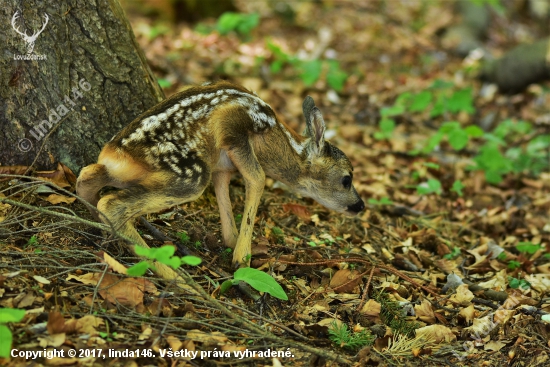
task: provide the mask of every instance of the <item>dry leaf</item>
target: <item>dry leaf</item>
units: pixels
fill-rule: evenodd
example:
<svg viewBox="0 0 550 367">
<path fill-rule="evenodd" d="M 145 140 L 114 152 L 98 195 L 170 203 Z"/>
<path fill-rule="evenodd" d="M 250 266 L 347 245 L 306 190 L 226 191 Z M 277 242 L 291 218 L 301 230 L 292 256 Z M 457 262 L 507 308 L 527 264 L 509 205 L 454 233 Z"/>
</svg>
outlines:
<svg viewBox="0 0 550 367">
<path fill-rule="evenodd" d="M 96 329 L 100 326 L 104 324 L 104 322 L 101 318 L 91 315 L 87 315 L 79 319 L 65 320 L 65 331 L 67 334 L 72 333 L 77 333 L 88 334 L 91 336 L 99 335 Z"/>
<path fill-rule="evenodd" d="M 475 317 L 475 309 L 473 305 L 471 303 L 469 306 L 460 310 L 459 315 L 465 319 L 466 323 L 470 324 Z"/>
<path fill-rule="evenodd" d="M 177 351 L 181 349 L 183 345 L 182 341 L 178 338 L 176 336 L 170 335 L 166 335 L 165 338 L 170 347 L 173 351 Z"/>
<path fill-rule="evenodd" d="M 456 293 L 452 295 L 450 299 L 464 306 L 465 306 L 469 305 L 471 301 L 474 297 L 474 294 L 468 289 L 468 285 L 466 284 L 462 284 L 456 288 Z"/>
<path fill-rule="evenodd" d="M 295 215 L 305 222 L 307 223 L 311 222 L 311 214 L 307 208 L 308 207 L 306 207 L 302 205 L 289 203 L 290 204 L 285 204 L 282 206 L 284 211 L 286 212 L 290 211 Z"/>
<path fill-rule="evenodd" d="M 60 312 L 54 311 L 55 312 L 50 312 L 48 316 L 47 328 L 48 334 L 52 335 L 65 332 L 65 320 L 63 316 Z"/>
<path fill-rule="evenodd" d="M 360 273 L 356 270 L 342 269 L 337 271 L 333 276 L 330 282 L 330 286 L 335 292 L 340 293 L 348 293 L 352 292 L 354 287 L 358 285 L 361 281 L 361 277 L 357 277 Z"/>
<path fill-rule="evenodd" d="M 424 299 L 420 305 L 418 305 L 414 306 L 415 311 L 417 316 L 420 320 L 425 322 L 429 324 L 434 324 L 436 321 L 434 312 L 431 305 L 429 301 L 425 300 Z"/>
<path fill-rule="evenodd" d="M 55 194 L 51 194 L 46 198 L 44 199 L 54 205 L 61 203 L 69 204 L 73 203 L 76 199 L 76 197 L 68 197 L 63 195 Z"/>
<path fill-rule="evenodd" d="M 42 284 L 50 284 L 51 282 L 47 279 L 41 276 L 37 275 L 36 275 L 32 277 L 34 278 L 32 279 L 34 279 L 38 282 Z"/>
<path fill-rule="evenodd" d="M 229 340 L 223 333 L 219 332 L 206 333 L 199 330 L 194 329 L 188 331 L 186 336 L 187 338 L 196 342 L 200 342 L 206 345 L 217 345 L 224 344 Z"/>
<path fill-rule="evenodd" d="M 438 344 L 442 342 L 447 342 L 447 343 L 455 341 L 456 337 L 448 327 L 441 325 L 431 325 L 416 329 L 416 338 L 424 337 L 428 340 L 434 340 L 434 343 Z"/>
<path fill-rule="evenodd" d="M 492 340 L 484 344 L 484 350 L 495 351 L 499 351 L 507 344 L 499 341 L 494 341 Z"/>
<path fill-rule="evenodd" d="M 127 268 L 115 259 L 108 254 L 103 251 L 102 251 L 97 254 L 97 255 L 101 258 L 102 262 L 108 264 L 113 271 L 118 273 L 121 274 L 127 274 Z"/>
<path fill-rule="evenodd" d="M 66 337 L 65 333 L 58 333 L 60 334 L 49 335 L 42 337 L 38 337 L 39 343 L 39 345 L 43 348 L 45 348 L 49 346 L 52 347 L 58 347 L 62 345 L 65 341 Z"/>
</svg>

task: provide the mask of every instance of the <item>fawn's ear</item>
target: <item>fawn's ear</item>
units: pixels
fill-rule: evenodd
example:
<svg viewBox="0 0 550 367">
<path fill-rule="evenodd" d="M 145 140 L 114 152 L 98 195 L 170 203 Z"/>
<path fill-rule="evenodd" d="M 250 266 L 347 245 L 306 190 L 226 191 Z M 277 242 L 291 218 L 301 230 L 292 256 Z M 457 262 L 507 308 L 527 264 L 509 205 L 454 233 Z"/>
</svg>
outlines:
<svg viewBox="0 0 550 367">
<path fill-rule="evenodd" d="M 303 111 L 306 121 L 306 127 L 305 136 L 310 138 L 311 140 L 313 152 L 318 155 L 322 151 L 324 144 L 324 134 L 326 129 L 324 120 L 320 110 L 316 106 L 311 96 L 307 96 L 303 103 Z"/>
</svg>

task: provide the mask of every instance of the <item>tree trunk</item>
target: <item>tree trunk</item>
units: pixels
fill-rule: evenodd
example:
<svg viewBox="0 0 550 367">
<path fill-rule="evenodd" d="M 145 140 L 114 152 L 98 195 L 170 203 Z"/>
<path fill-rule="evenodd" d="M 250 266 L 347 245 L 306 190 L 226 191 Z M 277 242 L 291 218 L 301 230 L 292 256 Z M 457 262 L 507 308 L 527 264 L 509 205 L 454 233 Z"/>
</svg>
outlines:
<svg viewBox="0 0 550 367">
<path fill-rule="evenodd" d="M 141 113 L 163 99 L 164 95 L 147 64 L 118 0 L 74 0 L 54 1 L 28 0 L 22 1 L 4 0 L 0 12 L 0 43 L 2 47 L 0 65 L 0 165 L 32 165 L 37 168 L 53 168 L 55 161 L 61 161 L 76 172 L 82 167 L 96 161 L 100 149 L 115 133 Z"/>
</svg>

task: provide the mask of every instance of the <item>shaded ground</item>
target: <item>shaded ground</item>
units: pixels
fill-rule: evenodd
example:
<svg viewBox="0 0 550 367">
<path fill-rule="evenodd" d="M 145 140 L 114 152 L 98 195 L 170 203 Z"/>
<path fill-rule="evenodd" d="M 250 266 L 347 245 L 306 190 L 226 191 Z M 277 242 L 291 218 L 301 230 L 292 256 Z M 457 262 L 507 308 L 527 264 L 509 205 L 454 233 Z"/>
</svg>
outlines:
<svg viewBox="0 0 550 367">
<path fill-rule="evenodd" d="M 550 178 L 547 159 L 541 158 L 542 169 L 503 174 L 501 183 L 489 184 L 486 177 L 491 168 L 468 170 L 485 141 L 481 136 L 470 136 L 465 147 L 456 150 L 450 138 L 461 134 L 454 127 L 432 151 L 422 151 L 445 122 L 456 121 L 463 128 L 474 124 L 490 132 L 510 118 L 510 132 L 502 137 L 507 147 L 525 148 L 534 138 L 548 134 L 550 96 L 547 86 L 533 86 L 520 95 L 504 96 L 474 80 L 476 63 L 457 58 L 439 45 L 438 31 L 455 21 L 450 3 L 408 3 L 396 7 L 377 3 L 361 6 L 351 2 L 322 7 L 309 3 L 295 7 L 295 20 L 287 23 L 268 10 L 246 43 L 236 35 L 202 34 L 185 25 L 169 29 L 139 18 L 132 19 L 134 29 L 151 65 L 169 95 L 184 85 L 226 77 L 255 91 L 296 130 L 303 131 L 301 104 L 305 95 L 313 96 L 327 121 L 332 141 L 354 162 L 354 184 L 365 200 L 371 199 L 366 211 L 354 219 L 337 215 L 310 200 L 298 198 L 277 183 L 268 180 L 255 224 L 255 250 L 251 266 L 271 273 L 289 295 L 289 302 L 264 295 L 254 300 L 236 287 L 220 296 L 219 285 L 231 274 L 229 254 L 221 243 L 219 216 L 212 188 L 196 201 L 147 218 L 153 227 L 170 238 L 162 239 L 143 223 L 137 226 L 151 245 L 174 243 L 182 254 L 195 254 L 204 260 L 198 268 L 186 267 L 205 294 L 184 294 L 172 284 L 122 277 L 104 265 L 116 263 L 105 252 L 127 267 L 136 262 L 127 250 L 71 215 L 91 220 L 87 210 L 66 193 L 45 188 L 40 182 L 13 177 L 3 183 L 3 197 L 34 207 L 0 203 L 1 249 L 0 306 L 28 309 L 24 322 L 11 325 L 15 348 L 21 350 L 64 349 L 112 350 L 139 349 L 145 355 L 116 358 L 37 359 L 36 363 L 73 364 L 204 365 L 278 365 L 269 358 L 228 358 L 226 353 L 290 349 L 294 358 L 278 358 L 283 365 L 373 365 L 542 366 L 548 364 L 550 327 L 540 318 L 548 312 Z M 300 77 L 300 67 L 287 62 L 276 74 L 272 65 L 283 58 L 267 40 L 288 55 L 303 55 L 322 60 L 336 59 L 348 79 L 338 93 L 327 83 L 328 60 L 319 79 L 307 88 Z M 485 43 L 496 55 L 515 43 L 539 36 L 540 30 L 517 15 L 511 22 L 497 17 Z M 335 343 L 328 338 L 335 318 L 357 333 L 366 330 L 377 338 L 373 347 L 351 348 L 350 340 Z M 432 104 L 416 111 L 402 94 L 409 92 L 415 96 L 426 91 L 459 104 L 434 117 Z M 71 191 L 75 178 L 61 168 L 55 173 L 39 173 Z M 236 214 L 243 210 L 244 188 L 239 178 L 234 179 L 231 196 Z M 198 351 L 197 358 L 160 358 L 164 349 Z M 380 137 L 380 119 L 392 119 L 396 126 Z M 67 214 L 66 218 L 36 211 L 35 207 Z M 531 123 L 529 130 L 518 127 L 519 120 Z M 473 99 L 456 97 L 466 89 Z M 11 359 L 11 365 L 25 364 L 24 359 Z M 263 3 L 249 2 L 249 11 Z M 465 284 L 450 276 L 454 272 Z M 441 186 L 430 186 L 436 179 Z"/>
</svg>

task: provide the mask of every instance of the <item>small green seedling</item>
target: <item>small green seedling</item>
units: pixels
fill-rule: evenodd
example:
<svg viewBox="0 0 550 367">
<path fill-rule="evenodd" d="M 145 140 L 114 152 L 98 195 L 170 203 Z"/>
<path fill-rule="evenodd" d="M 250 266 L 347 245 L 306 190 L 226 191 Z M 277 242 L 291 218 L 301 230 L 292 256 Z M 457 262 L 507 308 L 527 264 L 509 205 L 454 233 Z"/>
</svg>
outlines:
<svg viewBox="0 0 550 367">
<path fill-rule="evenodd" d="M 385 197 L 384 197 L 379 200 L 372 198 L 368 200 L 368 203 L 372 205 L 378 206 L 389 205 L 393 205 L 393 203 L 389 198 Z"/>
<path fill-rule="evenodd" d="M 417 193 L 420 195 L 428 195 L 434 193 L 438 194 L 439 196 L 442 192 L 442 186 L 440 181 L 436 179 L 428 179 L 428 181 L 420 184 L 417 187 Z"/>
<path fill-rule="evenodd" d="M 147 258 L 149 260 L 140 262 L 127 269 L 127 274 L 131 276 L 143 276 L 148 269 L 154 269 L 152 262 L 157 261 L 174 269 L 178 268 L 184 264 L 192 266 L 196 266 L 201 263 L 201 259 L 194 256 L 184 256 L 182 257 L 174 256 L 175 251 L 175 247 L 168 245 L 163 246 L 159 248 L 151 248 L 149 249 L 136 245 L 134 249 L 136 254 Z"/>
<path fill-rule="evenodd" d="M 518 261 L 514 260 L 510 260 L 507 265 L 508 269 L 512 271 L 521 267 L 522 264 Z"/>
<path fill-rule="evenodd" d="M 329 339 L 334 343 L 340 347 L 352 350 L 357 350 L 365 346 L 370 345 L 374 342 L 375 337 L 372 335 L 368 329 L 365 329 L 360 332 L 354 332 L 350 331 L 345 323 L 338 323 L 335 319 L 330 325 L 328 330 L 329 334 Z"/>
<path fill-rule="evenodd" d="M 182 244 L 186 244 L 190 241 L 190 237 L 189 236 L 186 232 L 182 231 L 183 232 L 178 232 L 177 235 L 179 239 Z"/>
<path fill-rule="evenodd" d="M 231 12 L 227 12 L 222 14 L 217 23 L 216 28 L 219 33 L 223 35 L 227 35 L 231 32 L 235 32 L 241 36 L 249 38 L 252 30 L 258 26 L 259 22 L 259 14 L 255 13 L 250 14 L 246 14 Z"/>
<path fill-rule="evenodd" d="M 457 180 L 453 183 L 451 190 L 451 191 L 455 192 L 458 196 L 462 197 L 463 195 L 462 189 L 465 187 L 462 183 L 461 181 Z"/>
<path fill-rule="evenodd" d="M 541 245 L 534 244 L 530 242 L 520 242 L 515 246 L 518 251 L 518 252 L 531 255 L 543 248 Z"/>
<path fill-rule="evenodd" d="M 449 260 L 453 259 L 457 257 L 461 254 L 461 252 L 460 248 L 455 246 L 452 250 L 451 253 L 449 253 L 443 256 L 444 258 Z"/>
<path fill-rule="evenodd" d="M 225 281 L 222 283 L 220 291 L 223 295 L 231 286 L 236 285 L 241 281 L 245 282 L 258 291 L 267 293 L 276 298 L 283 300 L 288 300 L 288 297 L 282 288 L 273 277 L 266 273 L 256 269 L 247 267 L 249 268 L 241 268 L 236 271 L 233 278 Z"/>
<path fill-rule="evenodd" d="M 25 310 L 9 308 L 0 308 L 0 358 L 9 358 L 13 340 L 13 336 L 11 331 L 6 324 L 12 322 L 21 322 L 25 315 Z"/>
<path fill-rule="evenodd" d="M 510 288 L 517 289 L 519 288 L 523 290 L 529 289 L 531 286 L 531 284 L 527 281 L 524 279 L 519 279 L 512 277 L 508 277 L 509 284 Z"/>
</svg>

